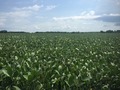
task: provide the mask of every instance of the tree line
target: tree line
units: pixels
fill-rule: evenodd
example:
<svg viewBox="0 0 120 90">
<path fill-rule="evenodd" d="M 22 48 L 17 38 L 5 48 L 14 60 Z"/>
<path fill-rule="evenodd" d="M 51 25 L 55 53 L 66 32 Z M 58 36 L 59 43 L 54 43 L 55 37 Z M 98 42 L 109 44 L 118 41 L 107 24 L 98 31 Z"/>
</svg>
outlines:
<svg viewBox="0 0 120 90">
<path fill-rule="evenodd" d="M 120 30 L 108 30 L 104 31 L 102 30 L 99 32 L 104 33 L 120 33 Z"/>
<path fill-rule="evenodd" d="M 20 31 L 9 31 L 9 32 L 6 30 L 0 30 L 0 33 L 26 33 L 28 32 Z"/>
<path fill-rule="evenodd" d="M 12 32 L 14 31 L 1 30 L 0 29 L 0 33 L 30 33 L 28 32 L 20 31 L 16 31 Z M 120 30 L 105 30 L 107 31 L 101 30 L 100 33 L 120 33 Z M 34 32 L 37 33 L 86 33 L 84 32 L 63 32 L 55 31 L 57 32 L 50 31 L 52 32 Z"/>
</svg>

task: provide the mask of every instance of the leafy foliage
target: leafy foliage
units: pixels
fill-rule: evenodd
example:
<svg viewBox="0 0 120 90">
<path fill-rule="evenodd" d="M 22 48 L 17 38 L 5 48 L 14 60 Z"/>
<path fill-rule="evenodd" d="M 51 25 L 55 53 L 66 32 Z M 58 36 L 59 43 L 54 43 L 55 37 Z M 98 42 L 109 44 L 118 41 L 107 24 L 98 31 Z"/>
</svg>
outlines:
<svg viewBox="0 0 120 90">
<path fill-rule="evenodd" d="M 104 34 L 100 33 L 83 33 L 79 34 L 75 33 L 74 34 L 64 33 L 50 33 L 22 34 L 16 34 L 9 33 L 7 34 L 0 34 L 0 89 L 3 90 L 107 90 L 120 89 L 120 35 L 116 33 L 109 34 L 105 33 Z"/>
</svg>

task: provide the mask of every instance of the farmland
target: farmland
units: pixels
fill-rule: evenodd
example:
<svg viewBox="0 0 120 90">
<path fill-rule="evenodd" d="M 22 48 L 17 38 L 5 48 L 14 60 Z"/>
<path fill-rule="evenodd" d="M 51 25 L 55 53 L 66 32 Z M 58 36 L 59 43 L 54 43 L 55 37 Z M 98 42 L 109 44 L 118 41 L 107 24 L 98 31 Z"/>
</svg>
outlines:
<svg viewBox="0 0 120 90">
<path fill-rule="evenodd" d="M 16 34 L 10 33 L 1 33 L 0 36 L 0 90 L 113 90 L 120 89 L 120 34 L 116 33 L 61 33 L 14 33 Z"/>
</svg>

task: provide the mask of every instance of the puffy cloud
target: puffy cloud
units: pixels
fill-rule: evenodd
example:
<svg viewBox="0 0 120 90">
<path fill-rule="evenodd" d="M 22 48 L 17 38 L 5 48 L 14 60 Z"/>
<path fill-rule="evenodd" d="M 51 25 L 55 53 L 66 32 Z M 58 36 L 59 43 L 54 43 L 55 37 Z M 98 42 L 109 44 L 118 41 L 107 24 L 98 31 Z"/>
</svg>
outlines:
<svg viewBox="0 0 120 90">
<path fill-rule="evenodd" d="M 13 8 L 13 10 L 8 12 L 2 12 L 0 13 L 0 17 L 4 17 L 4 23 L 6 19 L 8 23 L 9 22 L 15 23 L 18 22 L 16 23 L 21 22 L 23 22 L 28 18 L 34 14 L 35 12 L 41 10 L 39 9 L 43 7 L 43 5 L 39 6 L 41 5 L 38 5 L 34 4 L 36 5 L 25 7 L 17 8 Z M 0 18 L 0 24 L 3 25 L 3 19 Z"/>
<path fill-rule="evenodd" d="M 30 28 L 27 26 L 31 25 L 31 21 L 30 23 L 29 18 L 33 17 L 31 16 L 35 14 L 35 12 L 39 11 L 42 6 L 43 8 L 42 4 L 41 6 L 34 4 L 36 5 L 25 7 L 17 8 L 13 8 L 13 10 L 6 12 L 0 12 L 0 29 L 2 27 L 12 29 L 12 30 L 15 29 L 23 29 L 23 27 L 27 29 L 26 27 Z"/>
<path fill-rule="evenodd" d="M 26 7 L 18 8 L 13 8 L 18 11 L 19 10 L 25 10 L 26 12 L 26 10 L 39 11 L 41 7 L 42 9 L 43 5 L 39 5 L 35 4 L 36 5 Z"/>
<path fill-rule="evenodd" d="M 51 6 L 47 6 L 46 9 L 47 10 L 51 10 L 57 7 L 55 6 L 57 5 L 49 5 Z"/>
<path fill-rule="evenodd" d="M 80 14 L 82 15 L 89 16 L 91 15 L 91 16 L 95 15 L 95 11 L 91 10 L 93 11 L 86 12 L 88 11 L 84 11 Z"/>
<path fill-rule="evenodd" d="M 75 16 L 61 17 L 53 17 L 53 20 L 66 20 L 70 19 L 74 20 L 79 19 L 86 20 L 91 19 L 95 19 L 101 16 L 99 15 L 95 15 L 95 11 L 89 11 L 88 13 L 86 11 L 82 12 L 79 16 Z"/>
<path fill-rule="evenodd" d="M 16 11 L 5 12 L 1 12 L 0 15 L 0 26 L 2 26 L 6 27 L 10 25 L 14 25 L 12 26 L 17 25 L 18 25 L 19 22 L 19 24 L 22 23 L 26 22 L 26 20 L 31 14 L 32 16 L 32 12 L 30 11 L 20 11 L 14 10 Z"/>
<path fill-rule="evenodd" d="M 29 15 L 31 15 L 31 11 L 11 11 L 11 12 L 6 13 L 7 16 L 9 17 L 12 17 L 12 18 L 18 18 L 19 19 L 21 17 L 22 18 L 22 17 L 28 17 Z M 19 18 L 18 17 L 19 17 Z"/>
<path fill-rule="evenodd" d="M 80 28 L 84 30 L 89 30 L 87 27 L 91 28 L 89 27 L 93 28 L 96 26 L 94 25 L 98 26 L 95 28 L 100 27 L 97 29 L 99 30 L 99 28 L 103 29 L 103 28 L 106 29 L 112 29 L 112 28 L 116 29 L 120 27 L 120 14 L 118 13 L 115 14 L 115 13 L 106 14 L 98 15 L 95 14 L 95 11 L 88 11 L 90 12 L 85 11 L 83 12 L 78 16 L 74 16 L 62 17 L 53 17 L 53 20 L 61 22 L 68 21 L 70 21 L 67 23 L 71 22 L 75 22 L 82 21 L 80 22 L 79 22 L 81 27 L 76 26 L 78 25 L 75 26 L 75 24 L 77 24 L 76 22 L 73 26 L 72 25 L 72 24 L 68 26 L 72 26 L 71 28 L 72 28 L 72 31 L 74 26 L 75 27 L 79 29 Z M 106 26 L 106 24 L 110 27 L 103 27 L 105 23 Z M 97 22 L 99 24 L 96 25 Z M 89 21 L 90 24 L 88 24 Z M 93 25 L 94 27 L 92 27 Z M 97 30 L 96 28 L 95 30 Z"/>
<path fill-rule="evenodd" d="M 62 17 L 53 17 L 53 20 L 57 21 L 58 20 L 96 20 L 106 22 L 112 22 L 117 23 L 115 22 L 120 22 L 120 15 L 118 12 L 117 14 L 113 13 L 109 14 L 97 15 L 96 16 L 95 11 L 88 11 L 90 12 L 85 11 L 83 12 L 78 16 L 74 16 Z"/>
<path fill-rule="evenodd" d="M 81 19 L 85 20 L 86 19 L 94 19 L 99 17 L 101 16 L 96 16 L 98 15 L 94 16 L 96 15 L 92 16 L 76 16 L 64 17 L 53 17 L 54 20 L 64 20 L 73 19 L 71 20 Z"/>
<path fill-rule="evenodd" d="M 101 29 L 104 24 L 101 24 L 103 23 L 98 21 L 92 20 L 79 20 L 75 19 L 77 20 L 73 20 L 69 19 L 71 20 L 60 20 L 54 21 L 56 20 L 40 23 L 38 23 L 34 25 L 35 29 L 37 29 L 37 31 L 69 31 L 67 32 L 78 31 L 83 32 L 90 31 L 94 31 L 101 30 Z"/>
<path fill-rule="evenodd" d="M 43 5 L 39 6 L 41 5 L 36 5 L 36 4 L 32 6 L 18 8 L 14 8 L 13 11 L 8 12 L 4 13 L 4 17 L 5 15 L 8 19 L 8 16 L 10 19 L 10 17 L 14 19 L 19 19 L 27 17 L 33 14 L 35 13 L 33 12 L 39 11 L 41 7 L 42 9 Z"/>
</svg>

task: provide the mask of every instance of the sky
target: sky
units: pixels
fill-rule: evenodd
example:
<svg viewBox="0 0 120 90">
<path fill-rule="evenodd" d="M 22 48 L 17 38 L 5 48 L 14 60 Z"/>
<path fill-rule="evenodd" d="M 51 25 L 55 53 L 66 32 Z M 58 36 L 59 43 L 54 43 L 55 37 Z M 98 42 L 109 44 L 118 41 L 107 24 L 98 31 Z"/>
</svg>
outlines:
<svg viewBox="0 0 120 90">
<path fill-rule="evenodd" d="M 103 30 L 103 31 L 108 30 L 120 30 L 120 0 L 0 0 L 0 30 L 15 31 L 35 32 L 57 31 L 64 32 L 91 32 Z"/>
</svg>

